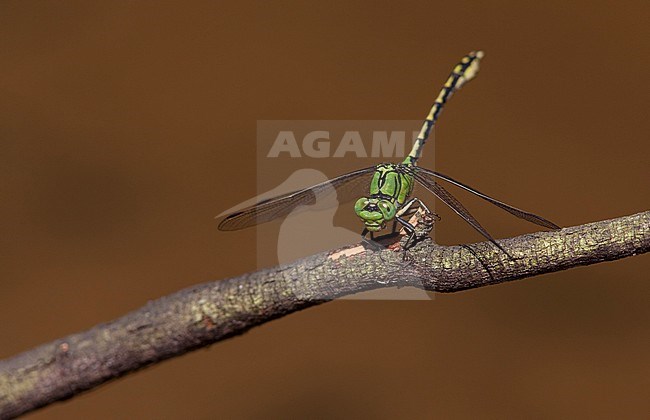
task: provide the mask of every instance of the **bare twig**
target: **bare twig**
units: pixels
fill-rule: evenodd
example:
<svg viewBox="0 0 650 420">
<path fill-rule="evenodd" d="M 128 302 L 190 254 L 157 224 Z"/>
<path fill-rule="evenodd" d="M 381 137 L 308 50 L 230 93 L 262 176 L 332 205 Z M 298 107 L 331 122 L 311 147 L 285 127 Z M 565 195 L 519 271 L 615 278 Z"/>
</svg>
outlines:
<svg viewBox="0 0 650 420">
<path fill-rule="evenodd" d="M 625 257 L 647 252 L 650 248 L 650 211 L 634 215 L 555 231 L 530 234 L 498 241 L 513 258 L 509 258 L 488 242 L 464 246 L 439 246 L 426 238 L 410 250 L 406 261 L 396 244 L 381 251 L 370 251 L 359 245 L 321 253 L 287 265 L 224 280 L 198 285 L 148 303 L 142 308 L 113 321 L 41 346 L 0 363 L 0 418 L 10 418 L 63 399 L 71 397 L 135 370 L 245 332 L 253 327 L 304 308 L 357 292 L 389 286 L 413 286 L 430 291 L 453 292 Z"/>
</svg>

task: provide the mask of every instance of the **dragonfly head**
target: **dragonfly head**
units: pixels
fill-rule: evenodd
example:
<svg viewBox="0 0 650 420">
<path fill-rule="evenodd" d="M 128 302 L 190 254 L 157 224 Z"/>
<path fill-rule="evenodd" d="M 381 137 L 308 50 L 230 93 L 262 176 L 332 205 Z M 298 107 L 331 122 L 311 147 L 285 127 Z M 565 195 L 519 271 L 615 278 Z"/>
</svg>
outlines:
<svg viewBox="0 0 650 420">
<path fill-rule="evenodd" d="M 355 204 L 355 211 L 358 216 L 364 223 L 368 231 L 374 232 L 385 228 L 386 222 L 391 220 L 395 217 L 396 211 L 395 205 L 390 201 L 378 198 L 371 198 L 360 198 Z"/>
</svg>

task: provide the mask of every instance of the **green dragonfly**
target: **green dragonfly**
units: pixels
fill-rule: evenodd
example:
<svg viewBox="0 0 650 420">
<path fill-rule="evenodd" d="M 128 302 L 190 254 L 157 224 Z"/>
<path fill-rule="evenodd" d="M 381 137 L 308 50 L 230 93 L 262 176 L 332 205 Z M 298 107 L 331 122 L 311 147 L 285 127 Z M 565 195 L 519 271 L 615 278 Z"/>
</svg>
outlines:
<svg viewBox="0 0 650 420">
<path fill-rule="evenodd" d="M 357 199 L 354 210 L 365 226 L 361 235 L 365 241 L 368 233 L 373 240 L 373 234 L 386 228 L 388 222 L 393 221 L 393 232 L 398 222 L 409 235 L 404 246 L 405 250 L 415 240 L 415 228 L 405 217 L 420 205 L 425 213 L 432 214 L 423 202 L 416 197 L 410 197 L 416 182 L 436 196 L 487 239 L 501 250 L 506 252 L 457 199 L 436 181 L 442 180 L 467 191 L 520 218 L 541 226 L 552 229 L 560 229 L 557 225 L 537 215 L 512 207 L 444 174 L 417 166 L 424 145 L 445 104 L 453 94 L 467 82 L 475 77 L 479 69 L 479 63 L 484 54 L 480 51 L 472 51 L 455 66 L 436 99 L 427 116 L 411 151 L 402 163 L 385 163 L 351 172 L 310 187 L 268 199 L 222 218 L 217 228 L 225 231 L 238 230 L 287 216 L 298 207 L 312 204 L 335 190 L 339 204 Z M 369 194 L 364 196 L 363 190 L 368 191 L 369 185 Z"/>
</svg>

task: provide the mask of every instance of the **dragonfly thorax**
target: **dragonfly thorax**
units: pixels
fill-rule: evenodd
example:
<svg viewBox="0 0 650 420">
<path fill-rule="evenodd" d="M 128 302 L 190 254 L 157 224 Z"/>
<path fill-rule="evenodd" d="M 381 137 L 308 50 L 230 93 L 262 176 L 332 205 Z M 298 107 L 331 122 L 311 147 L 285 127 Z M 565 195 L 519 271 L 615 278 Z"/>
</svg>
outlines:
<svg viewBox="0 0 650 420">
<path fill-rule="evenodd" d="M 355 203 L 355 211 L 358 216 L 364 223 L 368 231 L 374 232 L 385 228 L 387 222 L 393 220 L 397 211 L 397 207 L 393 200 L 387 197 L 377 196 L 372 196 L 361 198 Z"/>
<path fill-rule="evenodd" d="M 373 197 L 379 196 L 391 198 L 392 202 L 399 206 L 403 204 L 411 193 L 413 186 L 413 177 L 405 172 L 405 165 L 385 163 L 376 166 L 374 175 L 371 181 L 370 190 L 370 196 Z"/>
</svg>

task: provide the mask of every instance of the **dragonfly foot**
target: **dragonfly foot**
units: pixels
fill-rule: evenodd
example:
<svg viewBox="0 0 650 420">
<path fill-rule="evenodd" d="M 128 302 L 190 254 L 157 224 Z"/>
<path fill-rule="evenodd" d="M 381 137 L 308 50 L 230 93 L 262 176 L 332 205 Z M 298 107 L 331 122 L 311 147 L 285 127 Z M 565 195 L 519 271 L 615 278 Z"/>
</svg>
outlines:
<svg viewBox="0 0 650 420">
<path fill-rule="evenodd" d="M 402 254 L 402 262 L 410 262 L 414 259 L 413 258 L 412 256 L 408 254 L 407 249 L 403 249 Z"/>
</svg>

